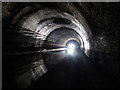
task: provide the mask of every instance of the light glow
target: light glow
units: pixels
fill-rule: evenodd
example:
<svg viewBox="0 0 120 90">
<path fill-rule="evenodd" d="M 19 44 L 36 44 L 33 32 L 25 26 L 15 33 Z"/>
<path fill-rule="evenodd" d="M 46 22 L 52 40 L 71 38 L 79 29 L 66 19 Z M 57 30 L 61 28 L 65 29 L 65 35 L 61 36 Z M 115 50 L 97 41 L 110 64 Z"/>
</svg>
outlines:
<svg viewBox="0 0 120 90">
<path fill-rule="evenodd" d="M 75 49 L 76 45 L 75 47 L 75 44 L 71 43 L 69 45 L 68 43 L 68 48 L 71 49 Z"/>
<path fill-rule="evenodd" d="M 71 43 L 69 45 L 68 43 L 67 49 L 67 53 L 71 55 L 75 54 L 74 53 L 75 48 L 76 48 L 75 44 Z"/>
</svg>

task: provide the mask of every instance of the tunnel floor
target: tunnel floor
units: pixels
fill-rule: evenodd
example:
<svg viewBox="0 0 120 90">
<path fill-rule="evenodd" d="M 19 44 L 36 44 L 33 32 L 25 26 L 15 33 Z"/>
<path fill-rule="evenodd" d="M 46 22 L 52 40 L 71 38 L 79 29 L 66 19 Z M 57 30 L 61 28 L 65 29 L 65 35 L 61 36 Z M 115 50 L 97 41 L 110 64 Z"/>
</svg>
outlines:
<svg viewBox="0 0 120 90">
<path fill-rule="evenodd" d="M 104 87 L 109 88 L 113 88 L 118 87 L 116 82 L 111 78 L 113 77 L 108 74 L 110 73 L 107 73 L 105 69 L 104 69 L 98 65 L 94 63 L 92 63 L 88 57 L 81 51 L 82 52 L 80 52 L 78 57 L 71 57 L 69 56 L 65 58 L 60 62 L 51 70 L 49 71 L 44 75 L 33 85 L 28 88 L 106 88 Z"/>
</svg>

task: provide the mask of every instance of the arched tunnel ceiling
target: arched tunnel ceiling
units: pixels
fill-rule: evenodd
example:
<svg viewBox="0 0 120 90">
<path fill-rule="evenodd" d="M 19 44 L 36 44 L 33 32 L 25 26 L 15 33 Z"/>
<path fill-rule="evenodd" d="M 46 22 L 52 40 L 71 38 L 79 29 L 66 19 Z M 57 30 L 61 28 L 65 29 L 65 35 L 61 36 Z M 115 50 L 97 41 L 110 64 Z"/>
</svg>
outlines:
<svg viewBox="0 0 120 90">
<path fill-rule="evenodd" d="M 119 26 L 119 17 L 120 13 L 116 13 L 119 12 L 119 3 L 115 4 L 116 3 L 51 3 L 51 7 L 49 4 L 45 3 L 3 3 L 2 11 L 3 35 L 3 48 L 4 64 L 9 61 L 8 60 L 8 59 L 12 59 L 14 60 L 10 63 L 15 67 L 11 67 L 10 65 L 4 65 L 4 67 L 6 67 L 10 66 L 10 70 L 13 69 L 13 74 L 16 70 L 20 72 L 15 72 L 15 75 L 19 74 L 19 76 L 16 76 L 15 79 L 19 87 L 27 87 L 32 83 L 31 80 L 36 80 L 45 73 L 47 72 L 47 69 L 45 65 L 44 66 L 44 61 L 39 53 L 40 53 L 39 47 L 39 43 L 44 43 L 44 41 L 47 37 L 46 36 L 51 35 L 54 30 L 61 27 L 69 29 L 75 30 L 76 33 L 78 33 L 79 41 L 81 42 L 84 53 L 89 56 L 90 60 L 95 63 L 99 64 L 107 70 L 119 81 L 120 77 L 119 78 L 120 73 L 119 66 L 120 62 L 119 61 L 119 54 L 118 56 L 119 50 Z M 20 54 L 19 51 L 22 52 L 27 53 L 27 52 L 31 51 L 35 51 L 35 53 L 37 49 L 37 54 L 35 55 L 31 53 L 29 54 L 32 56 L 26 55 L 24 58 L 20 57 L 19 59 L 16 57 L 11 57 L 12 54 Z M 67 19 L 67 23 L 62 24 L 56 23 L 52 23 L 57 19 L 55 18 L 60 18 Z M 22 70 L 21 68 L 25 69 L 24 65 L 25 66 L 31 71 L 28 70 L 28 72 Z M 30 49 L 29 48 L 23 49 L 26 47 L 30 47 L 33 46 L 36 48 Z M 46 35 L 45 33 L 41 31 L 41 25 L 43 30 L 43 31 L 47 30 Z M 32 67 L 31 66 L 35 67 L 37 68 L 30 69 Z M 32 34 L 32 38 L 28 35 Z M 24 72 L 26 73 L 21 74 L 18 73 Z M 45 34 L 45 37 L 44 39 L 43 35 L 42 34 Z M 78 39 L 76 34 L 75 40 L 76 39 Z M 8 75 L 12 75 L 8 72 L 7 73 Z M 21 63 L 22 58 L 24 61 Z M 14 8 L 18 8 L 15 11 Z M 6 72 L 9 69 L 5 69 Z M 9 78 L 11 76 L 5 76 Z M 28 79 L 24 79 L 28 77 L 30 78 Z M 64 39 L 67 38 L 66 35 Z M 42 35 L 43 38 L 41 38 L 41 35 Z M 65 32 L 64 29 L 63 32 Z M 41 44 L 40 47 L 42 47 Z M 28 32 L 27 34 L 25 33 Z"/>
<path fill-rule="evenodd" d="M 89 55 L 88 52 L 90 48 L 89 42 L 89 38 L 91 38 L 91 34 L 90 36 L 87 35 L 92 33 L 87 32 L 79 21 L 72 16 L 64 12 L 57 10 L 48 9 L 47 11 L 47 9 L 43 9 L 43 10 L 38 11 L 24 19 L 24 16 L 23 18 L 20 22 L 19 20 L 18 26 L 20 26 L 26 29 L 28 29 L 32 31 L 30 32 L 34 32 L 30 34 L 26 32 L 26 33 L 25 32 L 24 30 L 20 32 L 22 32 L 26 34 L 24 35 L 29 36 L 31 36 L 38 39 L 45 40 L 46 40 L 47 36 L 54 30 L 58 28 L 63 27 L 70 28 L 76 31 L 81 37 L 83 44 L 84 42 L 84 47 L 83 45 L 81 46 L 85 49 L 85 53 L 88 55 Z M 62 18 L 70 21 L 70 24 L 66 24 L 56 23 L 53 22 L 58 18 L 61 18 L 62 20 Z M 48 19 L 50 20 L 45 20 Z M 43 20 L 45 21 L 42 21 Z"/>
</svg>

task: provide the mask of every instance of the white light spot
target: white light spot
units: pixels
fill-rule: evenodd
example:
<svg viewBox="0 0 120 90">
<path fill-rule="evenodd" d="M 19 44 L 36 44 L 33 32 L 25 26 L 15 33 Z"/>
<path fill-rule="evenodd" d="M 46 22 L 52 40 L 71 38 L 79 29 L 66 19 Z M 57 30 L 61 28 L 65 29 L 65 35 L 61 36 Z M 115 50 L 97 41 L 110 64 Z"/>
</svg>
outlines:
<svg viewBox="0 0 120 90">
<path fill-rule="evenodd" d="M 71 55 L 73 55 L 74 51 L 73 49 L 67 49 L 67 53 Z"/>
<path fill-rule="evenodd" d="M 76 45 L 75 47 L 75 44 L 70 43 L 69 45 L 68 43 L 68 48 L 71 49 L 75 49 Z"/>
<path fill-rule="evenodd" d="M 74 53 L 75 48 L 76 48 L 75 44 L 70 43 L 69 45 L 68 43 L 67 49 L 67 53 L 71 55 L 75 54 Z"/>
</svg>

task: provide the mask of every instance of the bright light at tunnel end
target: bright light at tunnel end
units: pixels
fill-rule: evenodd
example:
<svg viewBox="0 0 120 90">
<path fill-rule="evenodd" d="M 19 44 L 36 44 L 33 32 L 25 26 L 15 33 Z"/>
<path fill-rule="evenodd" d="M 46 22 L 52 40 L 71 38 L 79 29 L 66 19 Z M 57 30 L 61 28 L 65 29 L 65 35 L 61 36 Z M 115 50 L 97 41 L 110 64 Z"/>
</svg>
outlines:
<svg viewBox="0 0 120 90">
<path fill-rule="evenodd" d="M 70 49 L 67 49 L 67 53 L 71 55 L 75 54 L 74 53 L 74 50 Z"/>
<path fill-rule="evenodd" d="M 76 45 L 72 43 L 69 43 L 67 47 L 67 52 L 68 54 L 73 55 L 74 53 L 74 51 L 76 47 Z"/>
</svg>

